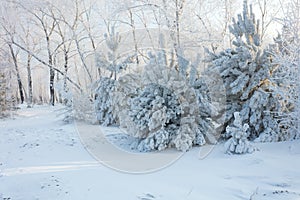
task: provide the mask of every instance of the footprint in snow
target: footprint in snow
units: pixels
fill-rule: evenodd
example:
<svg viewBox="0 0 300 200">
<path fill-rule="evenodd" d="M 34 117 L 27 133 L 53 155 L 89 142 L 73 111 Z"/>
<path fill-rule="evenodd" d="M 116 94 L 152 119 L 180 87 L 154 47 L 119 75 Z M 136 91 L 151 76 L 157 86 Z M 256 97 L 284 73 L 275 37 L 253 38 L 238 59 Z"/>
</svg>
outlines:
<svg viewBox="0 0 300 200">
<path fill-rule="evenodd" d="M 154 195 L 147 193 L 142 196 L 138 196 L 138 199 L 141 200 L 155 200 L 156 199 Z"/>
</svg>

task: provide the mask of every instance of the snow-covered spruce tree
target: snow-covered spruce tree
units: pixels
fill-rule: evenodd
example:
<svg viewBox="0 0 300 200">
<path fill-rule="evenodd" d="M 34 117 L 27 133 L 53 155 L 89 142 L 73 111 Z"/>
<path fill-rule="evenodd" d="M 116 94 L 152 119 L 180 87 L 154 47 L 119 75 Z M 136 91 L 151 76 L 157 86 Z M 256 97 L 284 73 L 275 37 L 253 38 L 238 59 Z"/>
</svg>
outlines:
<svg viewBox="0 0 300 200">
<path fill-rule="evenodd" d="M 109 73 L 109 77 L 102 77 L 96 82 L 95 87 L 95 108 L 97 119 L 99 123 L 106 126 L 109 125 L 116 124 L 118 120 L 117 115 L 118 114 L 114 114 L 113 110 L 115 110 L 113 102 L 113 97 L 116 87 L 118 81 L 117 80 L 118 76 L 117 75 L 127 68 L 133 61 L 133 55 L 129 56 L 122 60 L 118 52 L 118 48 L 121 40 L 119 33 L 115 32 L 114 27 L 110 27 L 108 33 L 104 35 L 108 51 L 106 56 L 102 53 L 96 55 L 96 59 L 97 67 L 101 68 L 102 74 Z"/>
<path fill-rule="evenodd" d="M 145 66 L 141 79 L 137 78 L 140 84 L 140 88 L 135 89 L 136 93 L 133 92 L 131 97 L 128 98 L 129 107 L 127 109 L 128 112 L 120 119 L 120 124 L 125 124 L 122 121 L 126 122 L 125 128 L 128 133 L 136 137 L 141 138 L 137 148 L 142 151 L 162 150 L 168 147 L 174 147 L 179 150 L 186 151 L 194 145 L 202 145 L 206 143 L 207 133 L 200 131 L 199 122 L 199 115 L 197 99 L 194 89 L 189 85 L 187 77 L 182 75 L 184 73 L 177 71 L 175 67 L 169 65 L 173 61 L 168 62 L 167 56 L 165 50 L 161 50 L 153 54 L 149 52 L 149 63 Z M 134 92 L 134 87 L 130 90 Z"/>
<path fill-rule="evenodd" d="M 285 13 L 285 17 L 280 21 L 283 25 L 282 33 L 275 39 L 276 44 L 276 48 L 274 48 L 274 62 L 278 63 L 279 67 L 275 70 L 273 74 L 273 78 L 278 84 L 279 88 L 276 92 L 280 99 L 282 106 L 281 112 L 274 113 L 279 122 L 280 128 L 280 134 L 276 135 L 275 141 L 287 140 L 300 138 L 300 131 L 299 133 L 300 122 L 299 118 L 300 114 L 299 109 L 300 103 L 299 99 L 300 91 L 300 40 L 300 1 L 291 1 Z"/>
<path fill-rule="evenodd" d="M 225 143 L 226 152 L 230 154 L 232 153 L 235 154 L 251 153 L 255 150 L 254 149 L 250 142 L 248 141 L 248 137 L 249 133 L 248 132 L 249 126 L 248 124 L 244 124 L 243 125 L 242 120 L 240 117 L 240 113 L 235 111 L 234 116 L 234 121 L 232 125 L 226 127 L 226 133 L 232 137 Z"/>
<path fill-rule="evenodd" d="M 234 48 L 223 51 L 217 54 L 209 52 L 209 60 L 210 65 L 205 73 L 209 75 L 211 73 L 219 73 L 223 79 L 226 92 L 226 105 L 225 126 L 231 126 L 234 120 L 234 112 L 240 112 L 242 122 L 248 124 L 250 133 L 249 138 L 253 139 L 258 137 L 263 132 L 277 131 L 278 126 L 270 113 L 279 108 L 275 98 L 272 94 L 274 85 L 270 78 L 274 66 L 271 55 L 266 49 L 263 49 L 261 42 L 261 38 L 259 34 L 259 21 L 256 21 L 251 5 L 248 7 L 247 1 L 244 1 L 243 9 L 243 13 L 238 15 L 237 20 L 233 18 L 233 23 L 229 28 L 235 38 L 233 42 Z M 225 138 L 230 138 L 231 136 L 226 133 L 224 128 L 223 130 Z"/>
</svg>

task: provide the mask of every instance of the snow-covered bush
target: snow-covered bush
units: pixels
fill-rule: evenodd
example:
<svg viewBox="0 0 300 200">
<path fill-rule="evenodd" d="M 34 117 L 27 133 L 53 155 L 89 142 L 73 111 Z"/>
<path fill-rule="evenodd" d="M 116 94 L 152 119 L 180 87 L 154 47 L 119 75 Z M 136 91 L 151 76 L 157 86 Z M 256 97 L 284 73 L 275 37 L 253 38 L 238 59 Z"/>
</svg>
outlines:
<svg viewBox="0 0 300 200">
<path fill-rule="evenodd" d="M 82 94 L 75 94 L 73 95 L 72 104 L 72 115 L 73 119 L 84 121 L 89 123 L 94 124 L 96 123 L 96 116 L 94 106 L 93 98 L 88 94 L 84 94 L 80 93 Z"/>
<path fill-rule="evenodd" d="M 5 78 L 4 73 L 1 73 L 0 71 L 0 116 L 3 115 L 5 114 L 3 113 L 7 110 L 6 99 L 6 82 Z"/>
<path fill-rule="evenodd" d="M 132 121 L 136 123 L 140 130 L 143 132 L 143 130 L 148 129 L 147 132 L 159 129 L 165 127 L 169 124 L 177 124 L 179 120 L 181 111 L 177 98 L 172 91 L 165 87 L 153 83 L 146 86 L 140 94 L 136 98 L 131 99 L 129 115 L 132 119 Z"/>
<path fill-rule="evenodd" d="M 12 112 L 17 109 L 17 103 L 14 91 L 13 91 L 11 86 L 12 82 L 8 77 L 10 77 L 11 71 L 8 69 L 0 65 L 0 117 L 7 117 L 12 114 L 14 114 Z"/>
<path fill-rule="evenodd" d="M 97 117 L 99 123 L 106 126 L 120 123 L 119 122 L 118 118 L 122 118 L 122 114 L 125 110 L 120 109 L 125 107 L 121 105 L 124 103 L 126 104 L 125 95 L 122 96 L 122 80 L 127 79 L 120 77 L 121 72 L 125 70 L 129 65 L 133 63 L 133 59 L 134 55 L 130 55 L 122 59 L 123 58 L 118 50 L 121 40 L 119 33 L 115 31 L 115 26 L 108 27 L 108 33 L 104 34 L 106 45 L 107 50 L 106 54 L 103 52 L 99 52 L 96 56 L 96 65 L 100 71 L 104 74 L 109 73 L 109 77 L 102 77 L 94 84 L 96 85 L 94 93 L 95 93 L 95 109 Z"/>
<path fill-rule="evenodd" d="M 58 114 L 63 116 L 63 120 L 65 123 L 69 123 L 73 121 L 74 120 L 74 116 L 75 114 L 73 108 L 73 94 L 69 87 L 67 87 L 66 82 L 62 79 L 55 84 L 55 89 L 58 94 L 59 102 L 60 103 L 64 105 L 64 107 L 58 111 L 60 111 L 60 113 Z"/>
<path fill-rule="evenodd" d="M 235 111 L 234 116 L 234 121 L 232 125 L 226 127 L 226 133 L 232 137 L 225 143 L 226 152 L 230 154 L 232 153 L 236 154 L 251 153 L 255 150 L 254 149 L 250 142 L 248 141 L 249 131 L 248 133 L 249 126 L 248 124 L 244 124 L 243 125 L 242 120 L 240 117 L 240 113 Z"/>
<path fill-rule="evenodd" d="M 272 57 L 268 50 L 269 49 L 263 49 L 261 42 L 261 37 L 259 34 L 259 25 L 252 10 L 252 6 L 248 7 L 247 1 L 244 1 L 243 13 L 238 15 L 237 20 L 233 19 L 233 24 L 229 27 L 231 32 L 235 37 L 233 42 L 234 48 L 223 51 L 217 54 L 210 52 L 208 60 L 210 64 L 206 72 L 208 74 L 212 74 L 219 73 L 223 79 L 226 92 L 226 107 L 225 124 L 224 128 L 231 125 L 234 120 L 234 112 L 240 112 L 242 122 L 248 124 L 250 133 L 249 137 L 254 139 L 264 132 L 269 131 L 267 132 L 277 131 L 278 127 L 276 123 L 270 122 L 275 120 L 269 113 L 280 109 L 272 93 L 275 89 L 276 84 L 272 83 L 271 76 L 272 72 L 276 66 L 272 61 Z M 230 137 L 223 129 L 225 138 Z M 270 124 L 274 125 L 273 128 Z"/>
<path fill-rule="evenodd" d="M 131 99 L 130 104 L 129 116 L 130 116 L 132 121 L 134 122 L 138 129 L 138 137 L 143 138 L 147 138 L 139 145 L 139 149 L 148 150 L 152 150 L 156 149 L 161 150 L 167 147 L 171 140 L 172 136 L 176 135 L 178 128 L 179 130 L 181 109 L 177 98 L 172 91 L 165 87 L 153 83 L 146 86 L 143 90 L 138 96 Z M 173 128 L 168 127 L 172 126 Z"/>
<path fill-rule="evenodd" d="M 150 62 L 145 66 L 141 77 L 127 74 L 125 80 L 120 79 L 124 84 L 119 84 L 115 98 L 122 99 L 122 106 L 118 106 L 118 110 L 123 110 L 123 112 L 119 112 L 120 125 L 130 134 L 141 139 L 138 148 L 143 151 L 160 150 L 173 146 L 179 150 L 186 151 L 193 145 L 202 145 L 206 143 L 206 138 L 211 138 L 208 132 L 203 131 L 199 125 L 199 108 L 196 94 L 193 88 L 189 85 L 187 77 L 182 75 L 183 73 L 177 71 L 168 61 L 166 51 L 160 50 L 155 54 L 149 53 Z M 120 100 L 115 104 L 120 105 Z"/>
<path fill-rule="evenodd" d="M 113 109 L 112 96 L 116 86 L 116 81 L 112 79 L 106 77 L 102 77 L 98 82 L 98 86 L 95 91 L 95 102 L 94 102 L 97 119 L 101 125 L 102 125 L 106 126 L 116 124 L 117 120 L 113 114 Z"/>
</svg>

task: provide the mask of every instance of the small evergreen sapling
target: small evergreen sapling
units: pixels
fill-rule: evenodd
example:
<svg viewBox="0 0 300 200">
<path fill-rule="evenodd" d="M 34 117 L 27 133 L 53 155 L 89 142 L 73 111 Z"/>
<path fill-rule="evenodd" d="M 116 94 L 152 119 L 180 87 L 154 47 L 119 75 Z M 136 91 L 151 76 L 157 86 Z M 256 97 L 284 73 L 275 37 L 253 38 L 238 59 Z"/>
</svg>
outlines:
<svg viewBox="0 0 300 200">
<path fill-rule="evenodd" d="M 226 131 L 227 135 L 230 135 L 231 137 L 225 144 L 226 152 L 230 154 L 233 153 L 233 154 L 237 154 L 252 153 L 254 150 L 253 146 L 250 143 L 247 138 L 249 135 L 248 131 L 249 127 L 249 125 L 247 124 L 243 124 L 239 112 L 235 112 L 234 114 L 234 118 L 235 118 L 233 123 L 231 126 L 227 126 Z"/>
<path fill-rule="evenodd" d="M 102 77 L 96 82 L 95 97 L 95 101 L 94 105 L 97 117 L 98 122 L 105 126 L 117 124 L 119 123 L 119 112 L 123 113 L 123 110 L 120 110 L 120 101 L 124 99 L 120 96 L 120 92 L 117 90 L 119 83 L 118 83 L 120 79 L 125 80 L 120 77 L 120 73 L 125 70 L 133 63 L 133 55 L 129 55 L 123 59 L 119 54 L 118 50 L 121 39 L 121 37 L 118 32 L 116 32 L 114 27 L 109 27 L 108 33 L 104 35 L 106 43 L 107 49 L 107 55 L 104 55 L 103 52 L 97 55 L 96 60 L 97 67 L 102 69 L 103 74 L 108 73 L 110 74 L 109 77 Z"/>
</svg>

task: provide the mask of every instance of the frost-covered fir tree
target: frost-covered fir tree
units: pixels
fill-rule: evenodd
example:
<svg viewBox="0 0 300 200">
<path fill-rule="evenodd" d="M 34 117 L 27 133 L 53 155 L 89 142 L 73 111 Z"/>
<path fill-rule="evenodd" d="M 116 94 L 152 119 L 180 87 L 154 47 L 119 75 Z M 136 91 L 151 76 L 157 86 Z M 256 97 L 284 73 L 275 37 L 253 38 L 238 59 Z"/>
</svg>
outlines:
<svg viewBox="0 0 300 200">
<path fill-rule="evenodd" d="M 118 119 L 117 114 L 113 112 L 114 110 L 113 97 L 117 83 L 118 75 L 130 65 L 133 61 L 133 57 L 131 54 L 124 59 L 122 59 L 118 52 L 118 50 L 121 40 L 119 33 L 115 31 L 113 26 L 109 28 L 109 32 L 104 35 L 108 51 L 106 56 L 103 52 L 97 55 L 96 54 L 96 59 L 97 67 L 101 68 L 102 74 L 109 73 L 109 77 L 101 77 L 95 84 L 95 107 L 97 118 L 100 124 L 105 125 L 111 125 L 117 123 Z"/>
<path fill-rule="evenodd" d="M 249 134 L 248 132 L 249 126 L 248 124 L 244 124 L 243 125 L 242 120 L 240 117 L 240 113 L 235 111 L 234 116 L 234 121 L 232 125 L 228 126 L 227 125 L 226 131 L 227 135 L 230 135 L 231 137 L 225 144 L 226 152 L 230 154 L 232 153 L 234 154 L 238 154 L 251 153 L 255 150 L 251 144 L 247 139 Z"/>
<path fill-rule="evenodd" d="M 274 84 L 270 78 L 272 72 L 275 66 L 272 62 L 271 54 L 265 48 L 264 50 L 261 41 L 261 37 L 259 34 L 259 20 L 256 21 L 251 4 L 249 7 L 246 0 L 244 2 L 243 9 L 243 13 L 238 15 L 237 19 L 233 19 L 233 23 L 229 28 L 235 38 L 233 42 L 234 48 L 223 51 L 217 54 L 209 52 L 209 59 L 210 65 L 205 73 L 219 73 L 223 79 L 226 92 L 226 98 L 227 100 L 226 107 L 225 126 L 231 126 L 234 120 L 234 112 L 240 112 L 242 122 L 248 124 L 250 132 L 249 137 L 253 139 L 258 137 L 263 132 L 277 131 L 278 126 L 275 121 L 269 113 L 279 109 L 276 99 L 272 94 Z M 227 138 L 231 137 L 224 131 L 224 136 Z"/>
<path fill-rule="evenodd" d="M 177 71 L 175 67 L 169 64 L 173 62 L 168 60 L 168 56 L 164 50 L 160 50 L 154 54 L 149 53 L 149 62 L 144 68 L 140 81 L 141 85 L 140 88 L 136 88 L 137 94 L 128 99 L 129 104 L 129 108 L 127 108 L 128 114 L 119 119 L 121 125 L 123 120 L 127 122 L 125 128 L 128 133 L 136 137 L 141 138 L 137 148 L 142 151 L 162 150 L 168 147 L 174 147 L 179 150 L 186 151 L 194 145 L 201 145 L 205 144 L 208 137 L 208 133 L 200 130 L 199 123 L 199 109 L 196 94 L 194 90 L 189 84 L 188 78 L 181 72 Z"/>
</svg>

